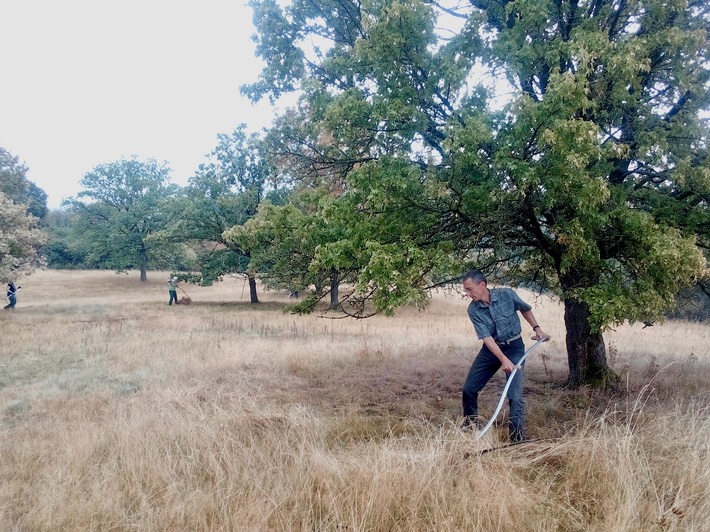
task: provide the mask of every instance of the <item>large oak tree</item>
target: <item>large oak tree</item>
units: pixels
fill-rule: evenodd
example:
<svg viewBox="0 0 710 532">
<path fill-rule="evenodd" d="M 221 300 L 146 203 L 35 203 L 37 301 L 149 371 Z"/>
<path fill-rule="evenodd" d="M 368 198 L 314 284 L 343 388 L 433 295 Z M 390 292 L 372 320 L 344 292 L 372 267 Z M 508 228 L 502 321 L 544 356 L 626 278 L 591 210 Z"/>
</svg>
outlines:
<svg viewBox="0 0 710 532">
<path fill-rule="evenodd" d="M 345 183 L 333 223 L 344 223 L 348 233 L 339 241 L 320 247 L 321 260 L 337 261 L 339 249 L 359 250 L 359 287 L 384 311 L 413 299 L 446 276 L 444 255 L 464 267 L 477 265 L 500 279 L 553 291 L 564 301 L 570 385 L 605 385 L 610 378 L 602 332 L 620 321 L 657 320 L 681 287 L 703 275 L 709 233 L 710 168 L 707 123 L 701 117 L 709 102 L 708 4 L 700 0 L 471 0 L 461 8 L 417 0 L 382 0 L 364 3 L 353 0 L 295 0 L 284 9 L 273 0 L 253 0 L 257 52 L 266 64 L 258 81 L 243 91 L 254 99 L 300 89 L 303 95 L 293 117 L 272 133 L 278 154 L 302 177 L 336 173 Z"/>
<path fill-rule="evenodd" d="M 169 199 L 175 196 L 179 187 L 169 183 L 170 169 L 166 164 L 150 159 L 143 161 L 133 157 L 99 165 L 83 176 L 81 183 L 83 189 L 77 196 L 66 203 L 77 215 L 72 229 L 80 239 L 87 255 L 85 260 L 97 266 L 121 270 L 136 268 L 140 269 L 140 281 L 147 281 L 147 268 L 151 262 L 175 252 L 175 244 L 153 237 L 169 225 L 167 205 Z"/>
</svg>

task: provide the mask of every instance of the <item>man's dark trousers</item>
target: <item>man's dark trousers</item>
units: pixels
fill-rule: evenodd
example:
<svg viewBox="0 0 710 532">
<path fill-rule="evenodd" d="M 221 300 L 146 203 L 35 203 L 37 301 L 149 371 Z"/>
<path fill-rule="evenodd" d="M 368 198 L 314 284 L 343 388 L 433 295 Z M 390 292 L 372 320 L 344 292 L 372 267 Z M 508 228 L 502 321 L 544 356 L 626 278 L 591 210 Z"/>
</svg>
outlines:
<svg viewBox="0 0 710 532">
<path fill-rule="evenodd" d="M 484 345 L 476 357 L 471 367 L 462 391 L 463 414 L 466 419 L 472 419 L 478 416 L 478 394 L 501 367 L 501 363 L 495 355 Z M 507 393 L 509 404 L 509 430 L 511 442 L 518 442 L 524 439 L 525 406 L 523 396 L 523 371 L 521 367 L 515 374 Z M 524 356 L 525 348 L 522 338 L 518 338 L 507 345 L 498 344 L 503 352 L 513 364 L 517 365 L 520 359 Z M 510 378 L 508 373 L 506 379 Z"/>
</svg>

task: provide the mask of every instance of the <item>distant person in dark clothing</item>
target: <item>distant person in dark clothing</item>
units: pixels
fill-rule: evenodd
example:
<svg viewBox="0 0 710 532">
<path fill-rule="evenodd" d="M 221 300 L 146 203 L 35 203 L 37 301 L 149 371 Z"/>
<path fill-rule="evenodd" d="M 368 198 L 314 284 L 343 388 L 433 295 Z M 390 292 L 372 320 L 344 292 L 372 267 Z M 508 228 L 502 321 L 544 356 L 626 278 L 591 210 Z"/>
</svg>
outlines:
<svg viewBox="0 0 710 532">
<path fill-rule="evenodd" d="M 9 302 L 4 308 L 6 310 L 13 310 L 16 305 L 17 300 L 16 299 L 16 294 L 18 287 L 16 288 L 13 282 L 9 282 L 7 286 L 7 290 L 6 295 Z"/>
</svg>

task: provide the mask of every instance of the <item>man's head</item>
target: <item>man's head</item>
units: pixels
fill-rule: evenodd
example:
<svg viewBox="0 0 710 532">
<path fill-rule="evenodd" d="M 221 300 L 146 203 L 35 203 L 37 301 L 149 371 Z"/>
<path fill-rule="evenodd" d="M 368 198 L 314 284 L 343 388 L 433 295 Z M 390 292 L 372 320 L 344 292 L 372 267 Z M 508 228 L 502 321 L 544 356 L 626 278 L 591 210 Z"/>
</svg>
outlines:
<svg viewBox="0 0 710 532">
<path fill-rule="evenodd" d="M 480 270 L 472 270 L 463 275 L 463 287 L 464 291 L 473 301 L 488 300 L 488 296 L 487 281 L 485 276 Z"/>
</svg>

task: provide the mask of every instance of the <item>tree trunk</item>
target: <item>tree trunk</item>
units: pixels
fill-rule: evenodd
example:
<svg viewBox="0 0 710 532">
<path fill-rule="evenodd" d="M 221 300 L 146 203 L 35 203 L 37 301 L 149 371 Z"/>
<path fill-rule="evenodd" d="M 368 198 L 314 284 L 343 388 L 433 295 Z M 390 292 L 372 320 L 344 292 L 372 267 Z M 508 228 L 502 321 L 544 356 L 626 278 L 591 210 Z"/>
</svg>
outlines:
<svg viewBox="0 0 710 532">
<path fill-rule="evenodd" d="M 336 309 L 340 307 L 339 298 L 339 283 L 340 285 L 339 275 L 337 270 L 333 270 L 331 274 L 330 300 L 330 309 Z"/>
<path fill-rule="evenodd" d="M 140 267 L 140 281 L 142 282 L 146 282 L 147 280 L 147 266 L 145 262 L 141 262 Z"/>
<path fill-rule="evenodd" d="M 259 303 L 256 286 L 256 280 L 253 275 L 249 274 L 248 279 L 250 291 L 250 302 L 253 304 Z"/>
<path fill-rule="evenodd" d="M 140 266 L 139 264 L 140 272 L 140 282 L 147 282 L 147 265 L 148 261 L 147 252 L 145 248 L 141 248 L 139 258 Z"/>
<path fill-rule="evenodd" d="M 605 344 L 601 330 L 597 327 L 592 326 L 591 312 L 588 304 L 578 299 L 574 295 L 576 291 L 587 286 L 592 286 L 599 281 L 597 272 L 572 267 L 559 274 L 560 283 L 563 290 L 564 314 L 564 319 L 566 330 L 566 345 L 568 357 L 568 387 L 577 388 L 581 386 L 590 386 L 594 388 L 604 388 L 616 385 L 619 377 L 608 367 Z"/>
<path fill-rule="evenodd" d="M 575 388 L 586 385 L 596 388 L 604 388 L 615 385 L 618 378 L 608 365 L 604 340 L 600 330 L 594 330 L 590 324 L 590 310 L 586 303 L 572 299 L 565 299 L 564 304 L 564 318 L 566 329 L 566 342 L 569 372 L 568 379 L 568 386 Z"/>
</svg>

